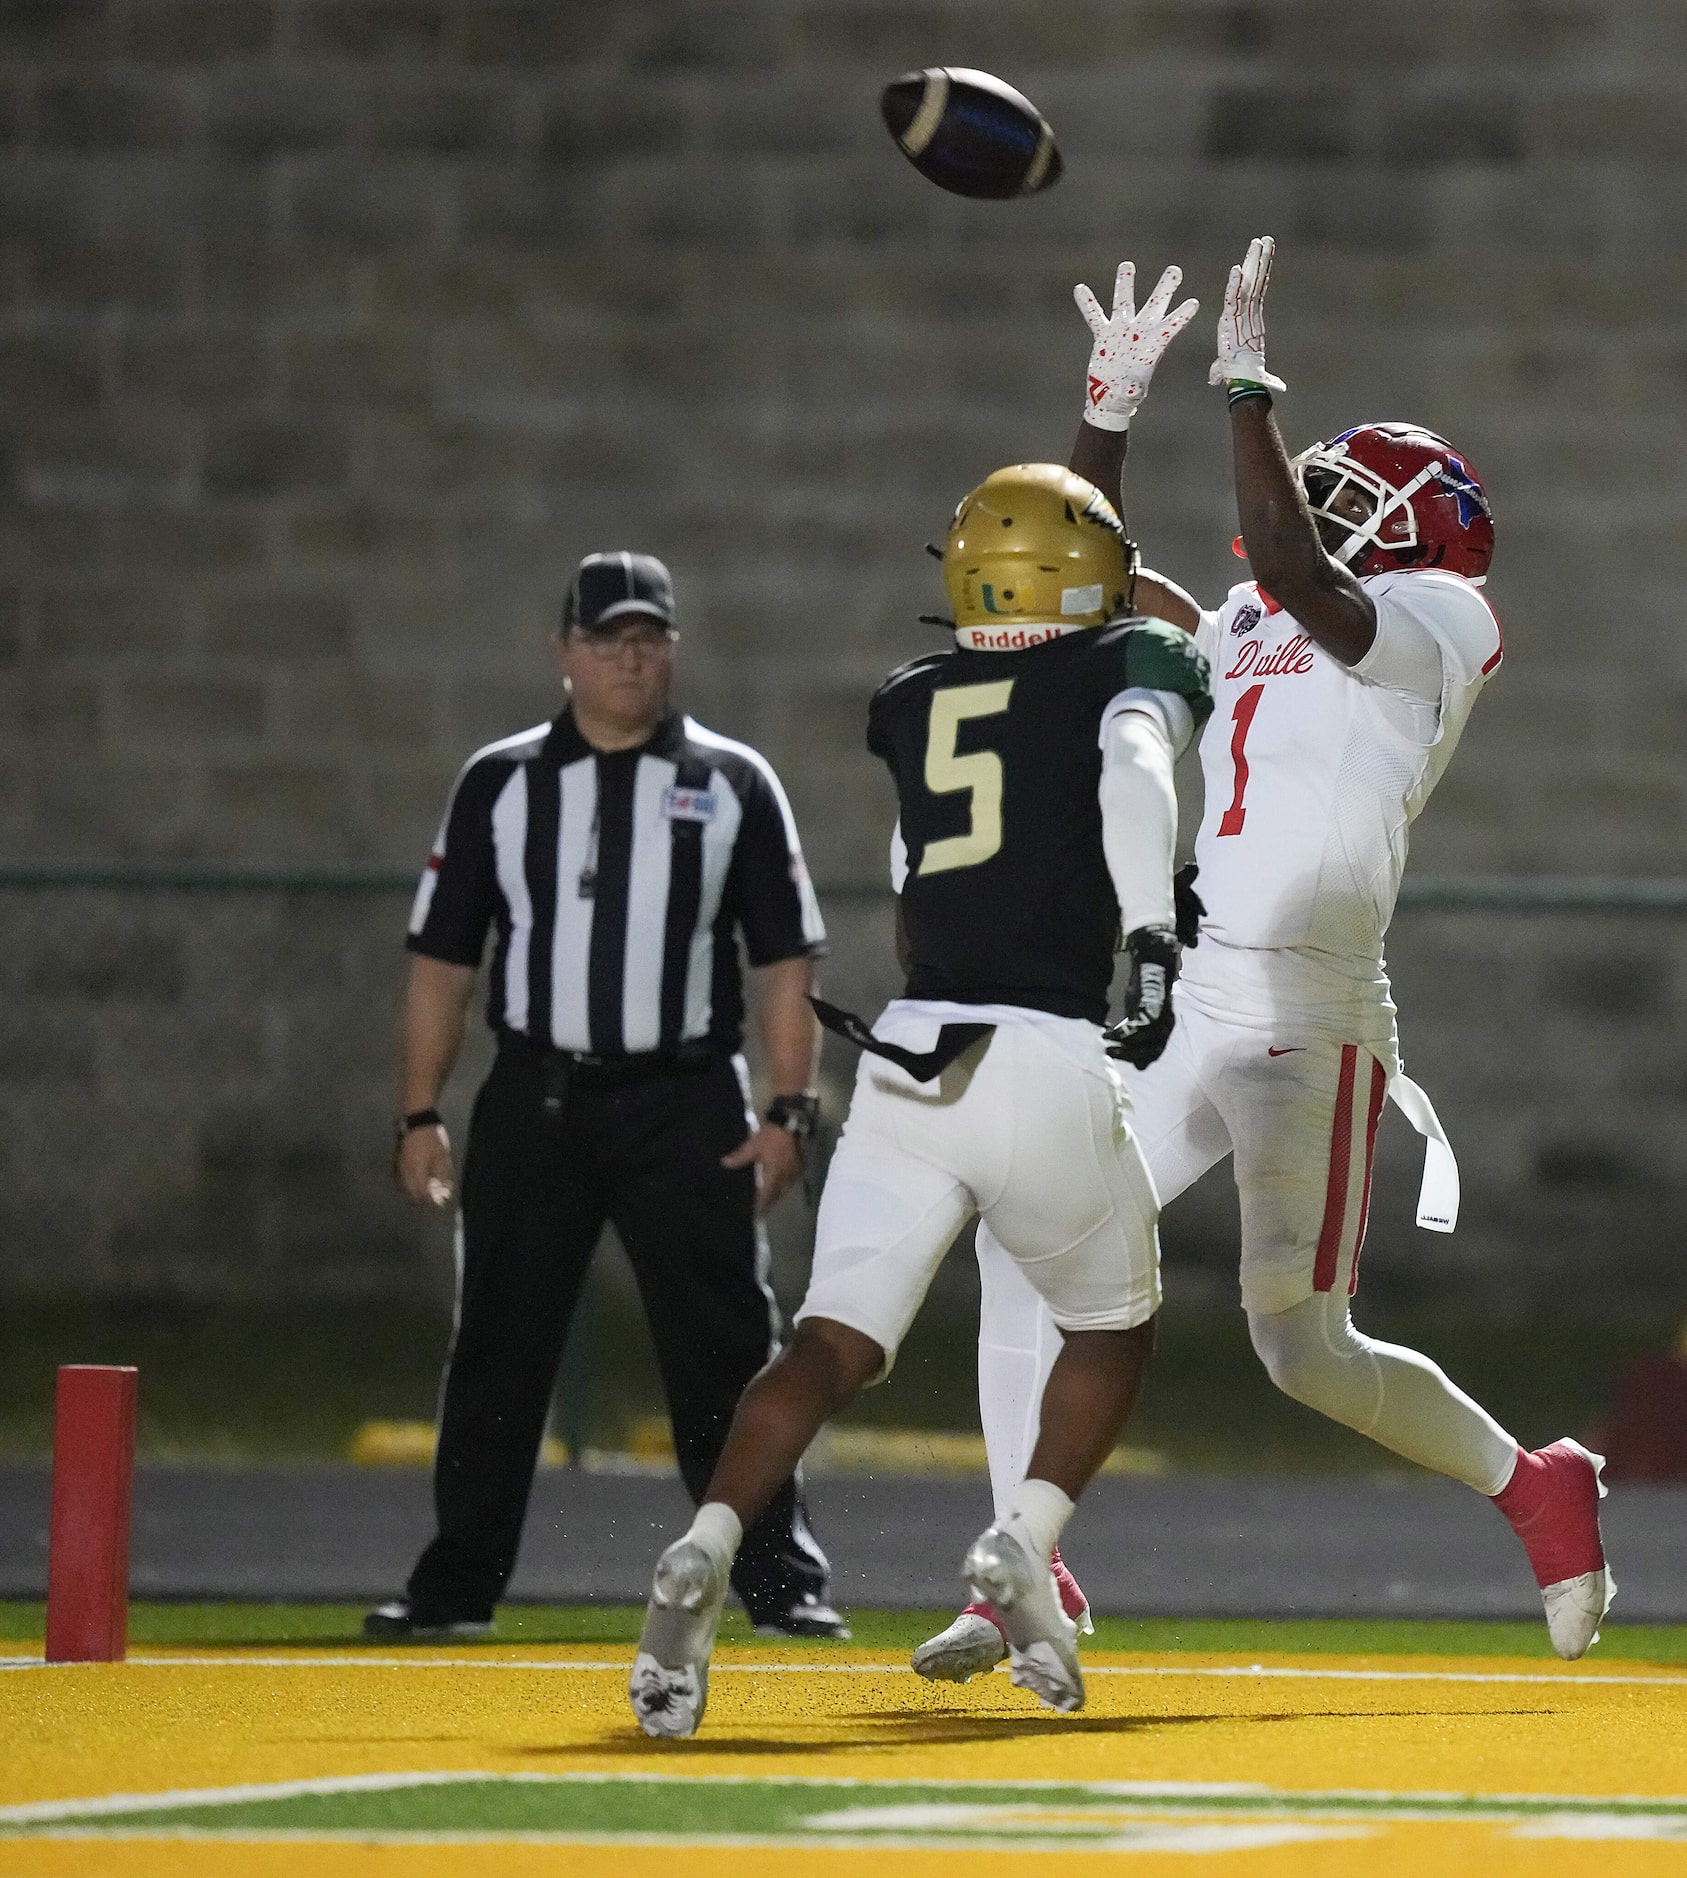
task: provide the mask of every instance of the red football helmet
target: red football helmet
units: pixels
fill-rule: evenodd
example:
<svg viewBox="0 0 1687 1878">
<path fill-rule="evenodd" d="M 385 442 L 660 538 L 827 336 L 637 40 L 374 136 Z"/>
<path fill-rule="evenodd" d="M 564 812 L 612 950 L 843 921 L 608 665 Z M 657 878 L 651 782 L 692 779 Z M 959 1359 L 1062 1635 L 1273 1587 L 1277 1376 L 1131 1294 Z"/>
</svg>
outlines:
<svg viewBox="0 0 1687 1878">
<path fill-rule="evenodd" d="M 1438 568 L 1478 581 L 1485 576 L 1494 550 L 1492 510 L 1480 480 L 1447 440 L 1417 425 L 1391 423 L 1360 425 L 1297 455 L 1292 466 L 1314 516 L 1345 528 L 1349 537 L 1333 556 L 1360 576 L 1400 570 Z M 1359 489 L 1370 500 L 1370 514 L 1363 522 L 1333 511 L 1331 503 L 1347 488 Z"/>
</svg>

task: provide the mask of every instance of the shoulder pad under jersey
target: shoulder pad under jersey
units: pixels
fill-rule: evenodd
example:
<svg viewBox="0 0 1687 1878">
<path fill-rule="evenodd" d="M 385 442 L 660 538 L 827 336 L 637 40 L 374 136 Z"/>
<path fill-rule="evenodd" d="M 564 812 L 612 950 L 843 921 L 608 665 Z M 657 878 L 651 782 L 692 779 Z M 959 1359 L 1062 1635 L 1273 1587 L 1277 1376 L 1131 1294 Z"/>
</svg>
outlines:
<svg viewBox="0 0 1687 1878">
<path fill-rule="evenodd" d="M 881 683 L 874 695 L 876 700 L 919 674 L 936 668 L 939 664 L 952 656 L 952 652 L 946 649 L 927 653 L 909 660 L 893 669 Z"/>
<path fill-rule="evenodd" d="M 1124 624 L 1125 684 L 1182 696 L 1190 706 L 1197 728 L 1206 721 L 1213 708 L 1209 662 L 1197 647 L 1193 636 L 1160 619 L 1140 618 Z"/>
<path fill-rule="evenodd" d="M 930 678 L 953 654 L 938 651 L 910 660 L 894 669 L 878 687 L 868 704 L 866 740 L 868 751 L 890 762 L 891 726 L 899 721 L 908 709 L 920 709 L 920 699 L 926 695 L 927 687 L 919 681 Z"/>
</svg>

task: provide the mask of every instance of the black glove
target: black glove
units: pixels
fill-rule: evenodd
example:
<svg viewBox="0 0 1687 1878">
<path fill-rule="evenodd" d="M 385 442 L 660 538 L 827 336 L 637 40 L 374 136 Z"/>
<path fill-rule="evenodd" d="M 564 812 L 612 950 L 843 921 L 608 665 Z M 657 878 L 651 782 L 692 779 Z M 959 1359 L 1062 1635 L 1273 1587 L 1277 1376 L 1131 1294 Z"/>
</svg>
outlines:
<svg viewBox="0 0 1687 1878">
<path fill-rule="evenodd" d="M 1124 948 L 1131 962 L 1124 998 L 1124 1019 L 1103 1034 L 1108 1055 L 1143 1070 L 1159 1058 L 1169 1040 L 1174 1023 L 1172 990 L 1179 970 L 1180 945 L 1175 931 L 1162 927 L 1139 927 L 1127 936 Z"/>
<path fill-rule="evenodd" d="M 1181 947 L 1191 948 L 1199 944 L 1199 923 L 1208 911 L 1193 885 L 1199 871 L 1198 864 L 1192 861 L 1174 872 L 1173 881 L 1176 937 Z"/>
</svg>

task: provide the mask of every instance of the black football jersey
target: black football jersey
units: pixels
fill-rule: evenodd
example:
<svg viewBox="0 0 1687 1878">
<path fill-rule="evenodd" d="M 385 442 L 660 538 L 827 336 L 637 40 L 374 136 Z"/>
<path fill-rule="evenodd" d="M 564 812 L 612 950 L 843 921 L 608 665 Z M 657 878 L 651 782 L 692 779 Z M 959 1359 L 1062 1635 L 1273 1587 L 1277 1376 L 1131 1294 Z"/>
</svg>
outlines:
<svg viewBox="0 0 1687 1878">
<path fill-rule="evenodd" d="M 869 706 L 868 747 L 892 770 L 909 867 L 901 903 L 914 957 L 905 995 L 973 1003 L 1002 1002 L 1104 1023 L 1119 934 L 1119 908 L 1104 858 L 1099 800 L 1101 719 L 1107 704 L 1123 690 L 1140 687 L 1183 695 L 1200 725 L 1211 710 L 1207 664 L 1189 636 L 1159 621 L 1135 620 L 1079 632 L 1018 651 L 988 652 L 957 648 L 916 659 L 892 672 Z"/>
</svg>

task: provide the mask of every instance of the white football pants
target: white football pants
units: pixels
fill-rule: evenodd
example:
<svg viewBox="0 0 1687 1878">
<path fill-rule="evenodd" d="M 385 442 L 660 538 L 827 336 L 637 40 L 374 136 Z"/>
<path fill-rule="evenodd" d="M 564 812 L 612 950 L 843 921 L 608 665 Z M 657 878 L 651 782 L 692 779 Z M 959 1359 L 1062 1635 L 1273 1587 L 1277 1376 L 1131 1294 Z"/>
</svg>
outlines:
<svg viewBox="0 0 1687 1878">
<path fill-rule="evenodd" d="M 1269 1033 L 1184 1008 L 1160 1062 L 1128 1078 L 1139 1141 L 1163 1205 L 1226 1155 L 1233 1154 L 1242 1215 L 1242 1290 L 1254 1348 L 1284 1392 L 1409 1459 L 1491 1494 L 1508 1479 L 1518 1446 L 1494 1420 L 1422 1355 L 1363 1337 L 1352 1325 L 1347 1301 L 1356 1284 L 1369 1200 L 1372 1148 L 1383 1095 L 1382 1065 L 1365 1047 L 1306 1035 L 1300 1043 L 1274 1043 Z M 1022 1476 L 1037 1434 L 1036 1408 L 1056 1348 L 1016 1272 L 981 1223 L 977 1244 L 982 1290 L 979 1354 L 981 1416 L 998 1508 Z"/>
<path fill-rule="evenodd" d="M 795 1319 L 823 1317 L 856 1329 L 883 1347 L 888 1369 L 946 1251 L 974 1212 L 989 1222 L 998 1255 L 1019 1278 L 1050 1343 L 1049 1364 L 1061 1341 L 1058 1330 L 1128 1329 L 1150 1319 L 1161 1301 L 1154 1190 L 1129 1126 L 1129 1101 L 1094 1025 L 1041 1016 L 1031 1023 L 1005 1022 L 930 1083 L 920 1083 L 892 1062 L 864 1053 L 846 1126 L 832 1160 L 821 1202 L 809 1289 Z M 941 1020 L 915 1001 L 898 1001 L 875 1025 L 877 1035 L 919 1052 L 933 1047 Z"/>
</svg>

